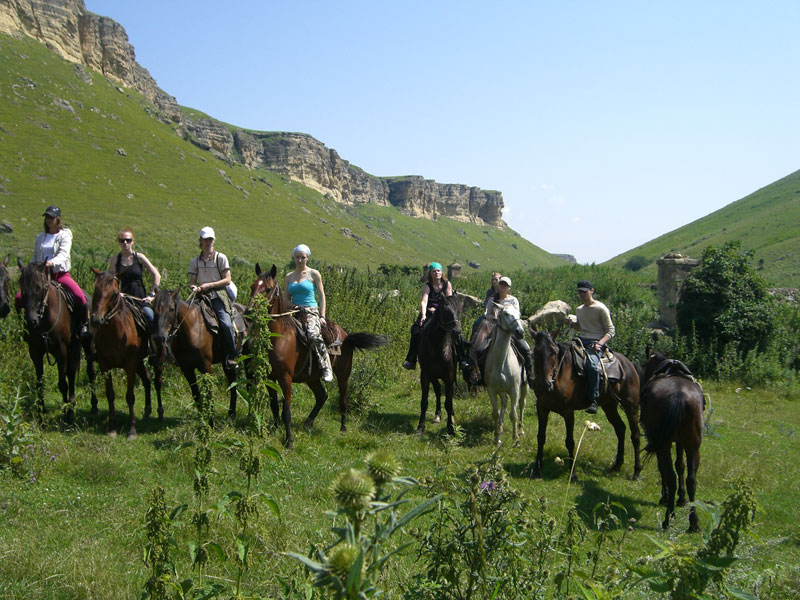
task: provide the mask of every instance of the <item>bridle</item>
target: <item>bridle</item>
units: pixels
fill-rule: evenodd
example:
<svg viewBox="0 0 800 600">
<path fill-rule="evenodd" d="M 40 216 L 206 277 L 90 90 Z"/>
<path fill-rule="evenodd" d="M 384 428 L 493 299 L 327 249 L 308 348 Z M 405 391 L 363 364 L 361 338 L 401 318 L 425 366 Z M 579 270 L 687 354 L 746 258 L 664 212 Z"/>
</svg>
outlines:
<svg viewBox="0 0 800 600">
<path fill-rule="evenodd" d="M 115 317 L 117 316 L 122 309 L 124 302 L 123 294 L 118 291 L 117 294 L 117 301 L 113 307 L 108 311 L 106 313 L 99 321 L 99 326 L 104 326 Z M 114 279 L 117 280 L 116 276 Z"/>
</svg>

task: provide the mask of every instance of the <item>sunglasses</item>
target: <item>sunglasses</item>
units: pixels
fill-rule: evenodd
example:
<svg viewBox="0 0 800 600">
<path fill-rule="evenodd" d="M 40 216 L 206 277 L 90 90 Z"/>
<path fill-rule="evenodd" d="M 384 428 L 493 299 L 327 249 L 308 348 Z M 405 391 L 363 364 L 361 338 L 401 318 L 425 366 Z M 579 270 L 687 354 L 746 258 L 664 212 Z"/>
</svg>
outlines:
<svg viewBox="0 0 800 600">
<path fill-rule="evenodd" d="M 121 243 L 132 243 L 134 239 L 130 238 L 118 238 L 118 242 Z"/>
</svg>

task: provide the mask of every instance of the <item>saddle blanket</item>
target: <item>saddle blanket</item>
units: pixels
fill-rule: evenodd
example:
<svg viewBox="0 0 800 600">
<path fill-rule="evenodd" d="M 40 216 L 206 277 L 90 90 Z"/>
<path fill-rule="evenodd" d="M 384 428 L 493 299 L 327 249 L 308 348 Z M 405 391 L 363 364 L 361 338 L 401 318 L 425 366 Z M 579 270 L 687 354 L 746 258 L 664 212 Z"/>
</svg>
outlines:
<svg viewBox="0 0 800 600">
<path fill-rule="evenodd" d="M 601 380 L 606 380 L 610 382 L 619 382 L 624 380 L 624 374 L 621 363 L 613 353 L 606 347 L 603 355 L 601 358 Z M 569 348 L 573 354 L 573 363 L 576 367 L 577 372 L 579 376 L 584 376 L 585 371 L 586 351 L 580 341 L 574 341 Z"/>
</svg>

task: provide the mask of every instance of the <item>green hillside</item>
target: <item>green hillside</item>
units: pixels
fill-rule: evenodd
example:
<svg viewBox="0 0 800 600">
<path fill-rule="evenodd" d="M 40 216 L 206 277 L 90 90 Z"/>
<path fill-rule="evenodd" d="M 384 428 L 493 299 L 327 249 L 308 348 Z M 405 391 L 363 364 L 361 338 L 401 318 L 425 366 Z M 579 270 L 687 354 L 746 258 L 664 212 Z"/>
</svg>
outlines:
<svg viewBox="0 0 800 600">
<path fill-rule="evenodd" d="M 700 258 L 704 248 L 710 245 L 719 246 L 731 240 L 741 240 L 744 248 L 753 250 L 755 264 L 761 268 L 761 273 L 772 286 L 787 287 L 800 287 L 800 170 L 789 175 L 717 211 L 611 259 L 608 264 L 621 266 L 633 256 L 641 255 L 652 261 L 671 251 L 677 251 L 695 258 Z M 647 268 L 655 271 L 655 264 L 651 263 Z"/>
<path fill-rule="evenodd" d="M 116 232 L 126 224 L 135 230 L 139 248 L 157 258 L 162 254 L 187 260 L 197 252 L 197 232 L 202 225 L 215 227 L 220 251 L 252 261 L 287 263 L 292 249 L 300 241 L 310 245 L 315 259 L 365 268 L 388 264 L 421 265 L 430 261 L 479 263 L 482 269 L 552 266 L 566 264 L 509 230 L 501 231 L 442 218 L 437 221 L 410 218 L 391 207 L 342 205 L 274 173 L 224 163 L 176 135 L 176 128 L 139 94 L 115 87 L 100 75 L 66 62 L 35 41 L 0 35 L 0 218 L 13 225 L 13 232 L 0 234 L 0 251 L 30 257 L 34 235 L 41 229 L 41 212 L 48 204 L 59 204 L 75 237 L 74 252 L 80 255 L 116 252 Z"/>
</svg>

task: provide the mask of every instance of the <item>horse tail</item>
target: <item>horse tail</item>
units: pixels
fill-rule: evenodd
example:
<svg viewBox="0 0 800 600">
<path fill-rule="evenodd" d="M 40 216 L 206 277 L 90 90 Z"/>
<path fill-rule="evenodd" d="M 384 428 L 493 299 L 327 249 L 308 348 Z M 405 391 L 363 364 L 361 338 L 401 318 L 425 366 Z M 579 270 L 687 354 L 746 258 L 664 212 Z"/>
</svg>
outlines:
<svg viewBox="0 0 800 600">
<path fill-rule="evenodd" d="M 650 419 L 642 423 L 647 440 L 647 444 L 644 449 L 647 454 L 651 454 L 670 443 L 675 433 L 683 420 L 687 406 L 682 391 L 674 390 L 668 393 L 661 403 L 662 409 L 657 419 Z M 645 397 L 642 402 L 655 402 L 657 398 Z"/>
<path fill-rule="evenodd" d="M 373 350 L 387 345 L 391 342 L 388 337 L 383 335 L 378 335 L 365 332 L 349 333 L 342 343 L 343 346 L 352 349 Z"/>
</svg>

